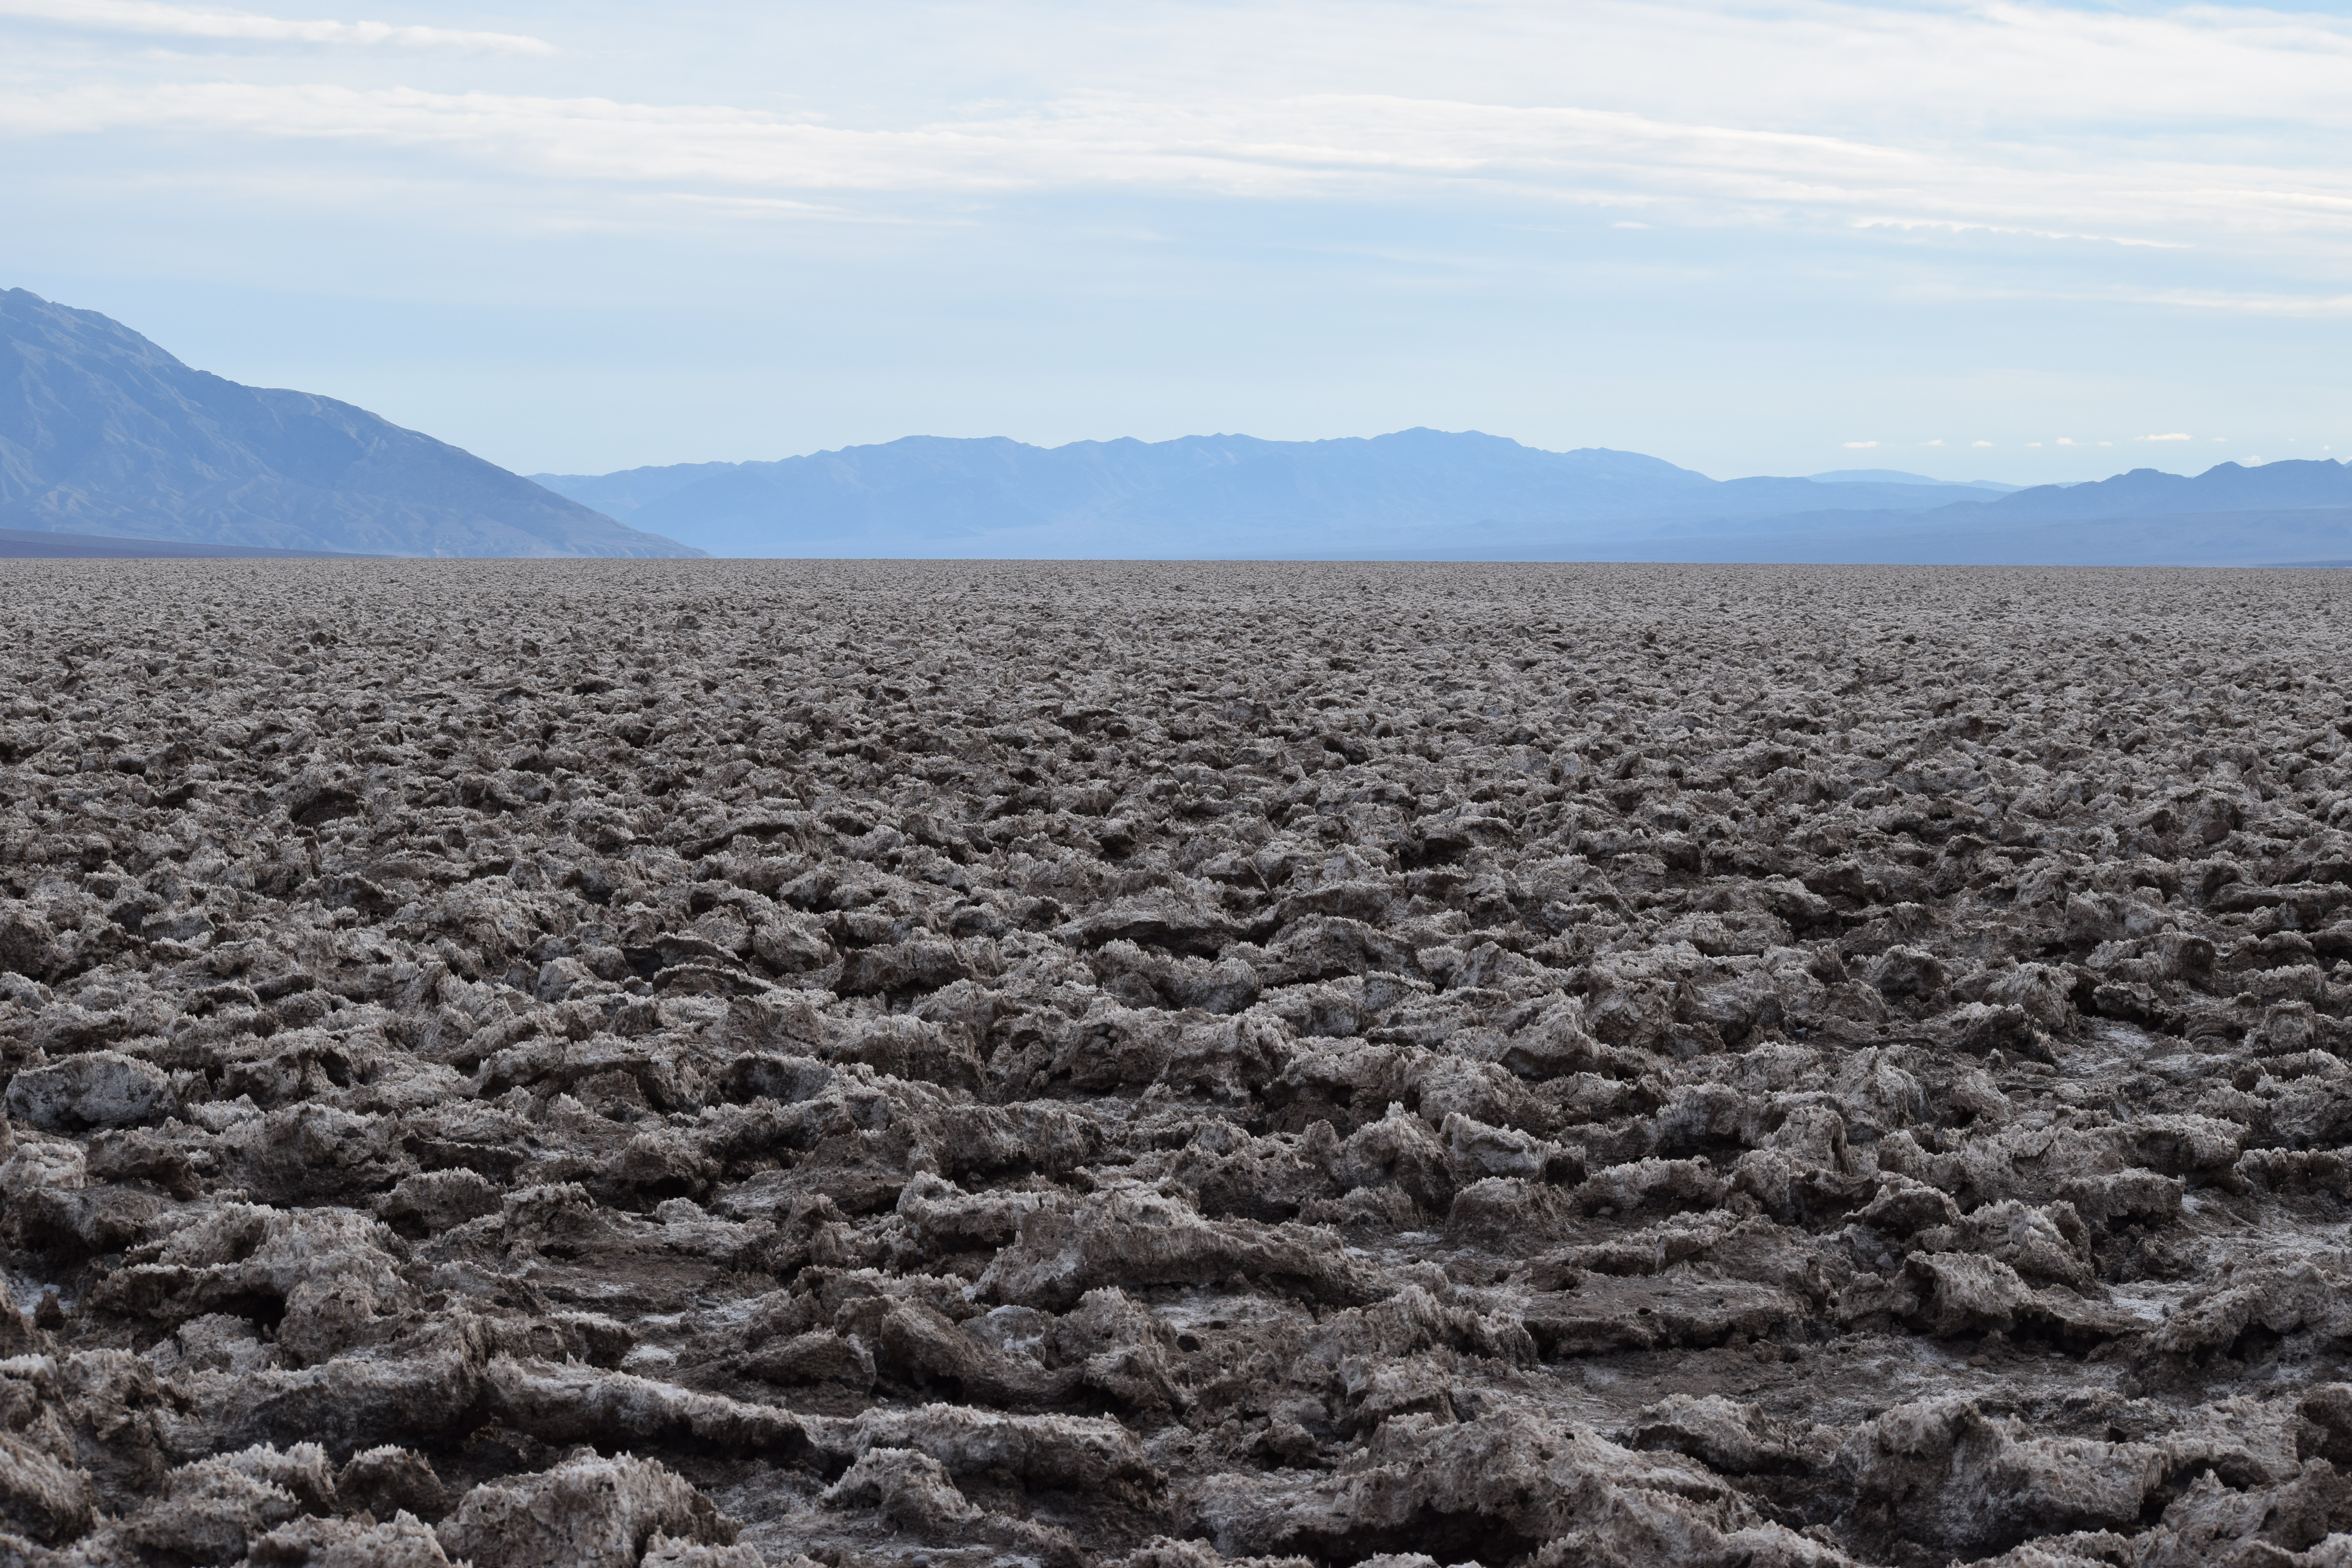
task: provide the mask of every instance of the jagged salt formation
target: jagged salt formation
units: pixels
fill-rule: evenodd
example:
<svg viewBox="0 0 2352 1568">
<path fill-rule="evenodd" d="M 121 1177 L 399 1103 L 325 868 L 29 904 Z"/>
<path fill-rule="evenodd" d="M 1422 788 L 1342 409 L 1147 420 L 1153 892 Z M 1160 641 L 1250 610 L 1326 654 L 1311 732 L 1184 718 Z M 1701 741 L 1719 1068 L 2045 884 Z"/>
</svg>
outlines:
<svg viewBox="0 0 2352 1568">
<path fill-rule="evenodd" d="M 43 1563 L 624 1565 L 1333 1564 L 2351 1564 L 2352 810 L 2346 760 L 2352 596 L 2338 575 L 1741 569 L 706 564 L 687 565 L 53 564 L 11 569 L 0 605 L 0 1240 L 17 1310 L 0 1307 L 0 1560 Z"/>
</svg>

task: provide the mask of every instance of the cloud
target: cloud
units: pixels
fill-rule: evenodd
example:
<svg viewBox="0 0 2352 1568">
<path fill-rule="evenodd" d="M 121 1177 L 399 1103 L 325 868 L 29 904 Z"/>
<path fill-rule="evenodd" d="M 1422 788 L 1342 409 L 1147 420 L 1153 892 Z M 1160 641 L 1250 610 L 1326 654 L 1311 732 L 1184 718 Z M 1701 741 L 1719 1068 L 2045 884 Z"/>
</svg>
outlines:
<svg viewBox="0 0 2352 1568">
<path fill-rule="evenodd" d="M 2152 434 L 2137 438 L 2145 442 L 2166 442 L 2187 441 L 2193 438 L 2189 433 Z"/>
<path fill-rule="evenodd" d="M 2072 447 L 2076 444 L 2071 437 L 2059 437 L 2055 444 L 2062 447 Z"/>
<path fill-rule="evenodd" d="M 1868 449 L 1876 447 L 1881 444 L 1875 440 L 1859 440 L 1857 441 L 1847 441 L 1843 444 L 1846 449 Z"/>
<path fill-rule="evenodd" d="M 1987 448 L 1995 446 L 1991 441 L 1979 439 L 1970 444 L 1973 447 Z"/>
<path fill-rule="evenodd" d="M 1932 229 L 1956 234 L 1978 233 L 2054 240 L 2074 240 L 2163 249 L 2191 249 L 2188 242 L 2030 228 L 1980 222 L 1967 222 L 1950 219 L 1867 217 L 1855 220 L 1855 228 Z"/>
<path fill-rule="evenodd" d="M 0 16 L 54 22 L 82 29 L 247 42 L 378 45 L 547 55 L 556 52 L 550 43 L 529 36 L 356 21 L 290 19 L 241 11 L 173 5 L 149 0 L 0 0 Z"/>
<path fill-rule="evenodd" d="M 1945 442 L 1940 438 L 1928 440 L 1924 445 L 1930 447 L 1941 447 L 1945 446 Z"/>
<path fill-rule="evenodd" d="M 1645 220 L 1695 226 L 1906 226 L 1927 233 L 2032 226 L 2034 217 L 2072 216 L 2272 257 L 2290 236 L 2334 253 L 2352 216 L 2352 163 L 2226 167 L 2120 152 L 2083 162 L 2025 156 L 2004 144 L 1918 144 L 1858 135 L 1802 133 L 1569 104 L 1502 104 L 1373 93 L 1175 97 L 1079 90 L 1035 102 L 988 103 L 944 119 L 847 126 L 819 118 L 732 107 L 330 84 L 212 81 L 85 85 L 0 94 L 0 134 L 86 133 L 138 129 L 376 144 L 446 154 L 526 178 L 765 193 L 936 193 L 961 198 L 995 193 L 1118 188 L 1270 199 L 1412 199 L 1456 190 L 1521 206 L 1643 207 Z M 2281 313 L 2333 313 L 2333 302 L 2266 295 L 2147 292 L 2151 302 Z M 238 26 L 330 29 L 368 27 L 126 5 L 139 15 L 236 18 Z M 0 0 L 64 9 L 64 0 Z"/>
<path fill-rule="evenodd" d="M 2175 289 L 2124 292 L 2118 296 L 2144 302 L 2194 310 L 2229 311 L 2252 315 L 2296 317 L 2352 317 L 2352 294 L 2320 295 L 2264 292 L 2248 290 Z"/>
</svg>

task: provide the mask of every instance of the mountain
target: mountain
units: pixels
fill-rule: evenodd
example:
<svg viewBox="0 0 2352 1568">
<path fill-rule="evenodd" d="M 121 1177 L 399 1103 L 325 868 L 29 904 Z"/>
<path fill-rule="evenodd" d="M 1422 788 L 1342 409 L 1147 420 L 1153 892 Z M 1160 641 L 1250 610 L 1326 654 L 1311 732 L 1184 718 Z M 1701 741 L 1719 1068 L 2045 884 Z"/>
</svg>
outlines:
<svg viewBox="0 0 2352 1568">
<path fill-rule="evenodd" d="M 547 487 L 626 521 L 728 555 L 1147 556 L 2249 565 L 2326 561 L 2352 554 L 2352 466 L 2324 460 L 2220 466 L 2192 477 L 2140 469 L 2093 483 L 2020 488 L 1874 469 L 1719 481 L 1651 457 L 1598 448 L 1550 453 L 1490 436 L 1416 429 L 1369 439 L 1286 443 L 1230 436 L 1076 443 L 1048 450 L 1008 440 L 919 437 L 779 461 L 681 465 L 592 476 L 537 475 Z"/>
<path fill-rule="evenodd" d="M 310 552 L 444 556 L 683 556 L 700 552 L 635 529 L 455 447 L 335 400 L 299 392 L 249 387 L 191 368 L 116 321 L 15 289 L 0 292 L 0 529 Z"/>
<path fill-rule="evenodd" d="M 2270 462 L 2252 468 L 2227 461 L 2191 478 L 2144 468 L 2090 484 L 2033 487 L 2001 497 L 1986 517 L 2025 521 L 2296 510 L 2352 506 L 2352 467 L 2329 458 Z"/>
<path fill-rule="evenodd" d="M 1779 549 L 1832 549 L 1840 559 L 1912 560 L 1929 550 L 1934 559 L 1959 563 L 1997 559 L 2016 563 L 2095 563 L 2081 553 L 2097 544 L 2096 560 L 2112 563 L 2254 564 L 2300 559 L 2352 545 L 2340 525 L 2352 515 L 2352 465 L 2317 459 L 2282 461 L 2252 468 L 2227 462 L 2191 477 L 2143 468 L 2095 482 L 2021 489 L 1994 499 L 1927 508 L 1817 510 L 1748 519 L 1670 521 L 1644 531 L 1678 548 L 1747 551 L 1690 559 L 1763 559 L 1753 552 Z M 1855 556 L 1869 540 L 1894 555 Z"/>
<path fill-rule="evenodd" d="M 1127 439 L 1043 448 L 1001 438 L 914 437 L 776 461 L 680 465 L 596 476 L 534 475 L 547 488 L 625 521 L 725 555 L 1115 555 L 1299 556 L 1376 549 L 1477 547 L 1517 539 L 1559 539 L 1563 529 L 1639 519 L 1754 517 L 1813 509 L 1924 507 L 1954 501 L 1954 488 L 1936 483 L 1836 483 L 1766 477 L 1721 482 L 1651 457 L 1595 447 L 1552 453 L 1486 434 L 1414 429 L 1377 437 L 1286 443 L 1223 434 L 1150 443 Z"/>
</svg>

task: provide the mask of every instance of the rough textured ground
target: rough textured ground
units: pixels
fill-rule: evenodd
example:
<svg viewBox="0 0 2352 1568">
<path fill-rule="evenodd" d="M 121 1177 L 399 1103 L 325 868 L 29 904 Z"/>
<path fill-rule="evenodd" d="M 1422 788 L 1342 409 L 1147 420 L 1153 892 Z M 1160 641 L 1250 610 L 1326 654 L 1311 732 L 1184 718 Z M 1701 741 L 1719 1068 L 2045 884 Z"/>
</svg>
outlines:
<svg viewBox="0 0 2352 1568">
<path fill-rule="evenodd" d="M 0 1042 L 5 1055 L 0 1391 L 0 1562 L 125 1564 L 1066 1565 L 1208 1568 L 1227 1559 L 1508 1564 L 2347 1564 L 2352 1531 L 2352 794 L 2347 794 L 2352 586 L 2341 574 L 1703 569 L 38 563 L 0 575 Z"/>
</svg>

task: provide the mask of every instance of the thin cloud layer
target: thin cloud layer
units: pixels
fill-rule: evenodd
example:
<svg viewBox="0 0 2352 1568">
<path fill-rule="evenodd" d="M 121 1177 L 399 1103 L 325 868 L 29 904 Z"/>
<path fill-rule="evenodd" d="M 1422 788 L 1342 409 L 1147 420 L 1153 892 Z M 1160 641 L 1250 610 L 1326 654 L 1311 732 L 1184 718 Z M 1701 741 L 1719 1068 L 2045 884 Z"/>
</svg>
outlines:
<svg viewBox="0 0 2352 1568">
<path fill-rule="evenodd" d="M 223 165 L 286 140 L 376 145 L 447 161 L 440 174 L 531 190 L 549 182 L 773 200 L 772 216 L 856 211 L 856 198 L 1108 190 L 1259 201 L 1409 202 L 1462 195 L 1527 213 L 1586 209 L 1620 226 L 1801 226 L 1955 256 L 1988 246 L 2232 253 L 2336 276 L 2256 286 L 2184 277 L 2118 282 L 2159 304 L 2271 314 L 2336 314 L 2352 252 L 2352 19 L 2204 7 L 2137 14 L 2004 3 L 1926 11 L 1800 1 L 1767 15 L 1736 5 L 1373 5 L 1342 28 L 1328 5 L 1291 3 L 1252 13 L 1245 52 L 1223 10 L 1149 3 L 1082 26 L 1037 0 L 1011 0 L 1005 28 L 1035 47 L 1021 59 L 1024 91 L 1003 92 L 992 30 L 956 7 L 887 5 L 829 34 L 845 74 L 794 72 L 799 103 L 516 89 L 478 71 L 462 82 L 321 78 L 298 60 L 215 56 L 110 70 L 30 57 L 0 98 L 0 136 L 141 132 L 225 137 Z M 545 54 L 550 42 L 500 32 L 290 18 L 143 0 L 0 0 L 0 39 L 9 18 L 251 45 L 372 44 Z M 900 59 L 913 22 L 981 63 L 931 68 L 970 96 L 908 92 L 866 60 Z M 804 93 L 817 79 L 854 114 Z"/>
<path fill-rule="evenodd" d="M 549 55 L 556 52 L 549 42 L 523 35 L 358 21 L 294 19 L 234 10 L 172 5 L 145 0 L 0 0 L 0 16 L 61 24 L 79 29 L 236 42 L 374 46 Z"/>
<path fill-rule="evenodd" d="M 144 130 L 380 144 L 444 153 L 493 175 L 694 190 L 716 187 L 783 193 L 954 195 L 1114 188 L 1278 200 L 1412 198 L 1447 188 L 1535 207 L 1640 208 L 1648 219 L 1696 225 L 1798 223 L 2177 248 L 2255 248 L 2291 240 L 2352 256 L 2352 167 L 2292 169 L 2124 157 L 2063 164 L 2003 147 L 1922 147 L 1719 124 L 1681 123 L 1613 110 L 1335 95 L 1269 100 L 1164 101 L 1096 93 L 901 128 L 858 128 L 726 106 L 680 106 L 492 93 L 214 81 L 142 89 L 94 86 L 0 101 L 0 129 L 21 137 Z M 2051 219 L 2088 219 L 2105 231 L 2037 226 Z M 2245 295 L 2245 307 L 2276 312 L 2288 299 Z M 2216 292 L 2193 301 L 2224 309 L 2241 297 Z"/>
</svg>

